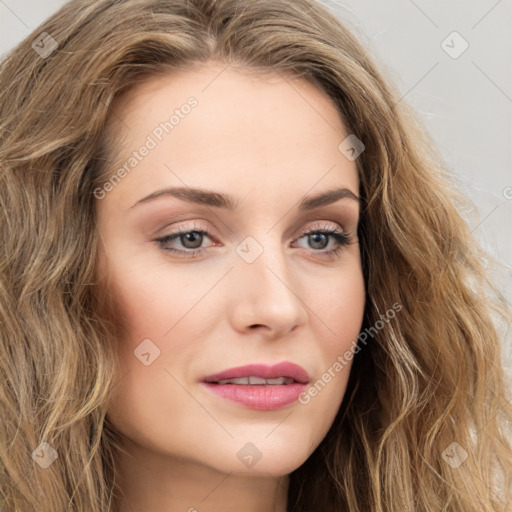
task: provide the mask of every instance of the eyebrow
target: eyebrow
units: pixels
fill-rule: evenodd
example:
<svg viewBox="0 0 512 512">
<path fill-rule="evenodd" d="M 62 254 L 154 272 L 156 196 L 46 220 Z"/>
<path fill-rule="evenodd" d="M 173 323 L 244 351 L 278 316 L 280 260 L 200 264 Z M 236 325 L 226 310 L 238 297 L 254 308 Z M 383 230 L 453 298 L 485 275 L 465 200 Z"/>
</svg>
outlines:
<svg viewBox="0 0 512 512">
<path fill-rule="evenodd" d="M 229 195 L 202 189 L 186 187 L 173 187 L 156 191 L 136 202 L 131 208 L 144 203 L 154 200 L 163 196 L 171 196 L 192 203 L 231 210 L 237 210 L 239 206 L 239 201 Z M 344 198 L 348 198 L 360 203 L 360 198 L 350 190 L 346 188 L 337 188 L 303 198 L 298 205 L 298 209 L 302 211 L 308 211 L 319 207 L 328 205 Z"/>
</svg>

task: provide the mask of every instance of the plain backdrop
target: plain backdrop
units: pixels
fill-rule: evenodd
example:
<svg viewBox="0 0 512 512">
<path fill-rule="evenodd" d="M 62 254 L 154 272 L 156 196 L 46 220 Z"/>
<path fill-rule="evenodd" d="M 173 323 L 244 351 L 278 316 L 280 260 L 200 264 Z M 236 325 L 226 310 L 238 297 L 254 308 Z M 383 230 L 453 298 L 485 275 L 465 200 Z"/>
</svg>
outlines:
<svg viewBox="0 0 512 512">
<path fill-rule="evenodd" d="M 434 138 L 460 189 L 475 202 L 476 208 L 470 212 L 462 212 L 481 244 L 507 267 L 495 278 L 510 302 L 512 297 L 512 241 L 510 225 L 512 217 L 512 0 L 358 0 L 322 0 L 325 4 L 349 25 L 363 43 L 371 50 L 381 67 L 397 84 L 403 96 L 401 101 L 407 101 L 415 108 Z M 0 0 L 0 56 L 36 29 L 41 22 L 64 4 L 64 0 Z M 512 374 L 512 345 L 510 334 L 504 347 L 507 373 Z"/>
</svg>

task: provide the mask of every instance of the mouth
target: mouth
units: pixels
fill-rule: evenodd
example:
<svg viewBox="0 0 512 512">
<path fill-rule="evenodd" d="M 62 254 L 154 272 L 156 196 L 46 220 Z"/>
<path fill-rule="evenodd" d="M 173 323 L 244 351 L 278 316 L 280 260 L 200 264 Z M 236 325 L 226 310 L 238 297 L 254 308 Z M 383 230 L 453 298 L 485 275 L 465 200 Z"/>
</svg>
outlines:
<svg viewBox="0 0 512 512">
<path fill-rule="evenodd" d="M 262 410 L 272 410 L 281 408 L 296 401 L 301 392 L 303 392 L 310 380 L 309 376 L 305 369 L 293 363 L 286 362 L 271 366 L 255 364 L 233 368 L 204 377 L 201 382 L 208 390 L 221 397 L 248 408 Z"/>
<path fill-rule="evenodd" d="M 309 376 L 306 370 L 302 367 L 293 363 L 288 362 L 284 362 L 271 366 L 260 364 L 253 364 L 229 369 L 215 374 L 209 375 L 203 378 L 203 382 L 214 384 L 261 385 L 289 385 L 295 383 L 307 384 L 309 381 Z"/>
<path fill-rule="evenodd" d="M 244 377 L 228 379 L 225 379 L 217 381 L 205 381 L 211 384 L 219 384 L 223 385 L 227 384 L 246 385 L 288 385 L 298 381 L 290 377 L 281 377 L 270 379 L 266 379 L 256 376 L 250 376 L 248 377 Z"/>
</svg>

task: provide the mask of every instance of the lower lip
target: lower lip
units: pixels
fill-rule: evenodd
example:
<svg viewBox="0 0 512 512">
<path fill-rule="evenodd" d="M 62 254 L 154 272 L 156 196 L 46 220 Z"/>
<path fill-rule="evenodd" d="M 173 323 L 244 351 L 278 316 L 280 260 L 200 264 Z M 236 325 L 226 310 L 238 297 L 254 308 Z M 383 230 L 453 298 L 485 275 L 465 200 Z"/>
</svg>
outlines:
<svg viewBox="0 0 512 512">
<path fill-rule="evenodd" d="M 250 408 L 260 410 L 272 410 L 279 409 L 296 401 L 301 393 L 306 389 L 308 384 L 296 383 L 285 385 L 247 385 L 202 383 L 212 392 L 226 399 L 233 401 Z"/>
</svg>

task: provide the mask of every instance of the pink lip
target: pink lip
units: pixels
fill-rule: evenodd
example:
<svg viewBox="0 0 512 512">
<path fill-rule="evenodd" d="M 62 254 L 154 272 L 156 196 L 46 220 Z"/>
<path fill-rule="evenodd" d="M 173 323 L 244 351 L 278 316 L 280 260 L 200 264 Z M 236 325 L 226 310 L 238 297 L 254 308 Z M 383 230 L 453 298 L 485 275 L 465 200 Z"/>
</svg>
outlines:
<svg viewBox="0 0 512 512">
<path fill-rule="evenodd" d="M 202 380 L 202 384 L 212 392 L 224 398 L 253 409 L 264 410 L 275 410 L 290 404 L 297 400 L 299 396 L 306 388 L 309 381 L 309 376 L 305 369 L 293 363 L 284 362 L 271 366 L 256 364 L 248 365 L 229 369 L 225 371 L 207 376 Z M 253 376 L 268 379 L 283 377 L 292 377 L 296 382 L 284 385 L 253 385 L 219 384 L 214 383 L 221 380 Z"/>
<path fill-rule="evenodd" d="M 290 377 L 300 383 L 309 383 L 309 376 L 305 369 L 298 365 L 288 362 L 283 362 L 272 366 L 260 364 L 253 364 L 232 368 L 219 373 L 209 375 L 203 378 L 203 382 L 210 383 L 228 379 L 239 378 L 253 376 L 268 379 L 283 377 Z"/>
</svg>

